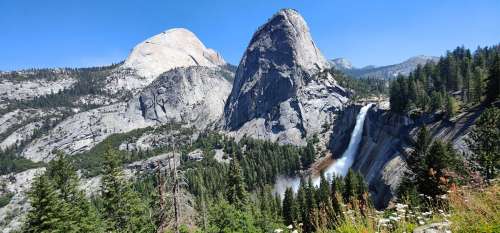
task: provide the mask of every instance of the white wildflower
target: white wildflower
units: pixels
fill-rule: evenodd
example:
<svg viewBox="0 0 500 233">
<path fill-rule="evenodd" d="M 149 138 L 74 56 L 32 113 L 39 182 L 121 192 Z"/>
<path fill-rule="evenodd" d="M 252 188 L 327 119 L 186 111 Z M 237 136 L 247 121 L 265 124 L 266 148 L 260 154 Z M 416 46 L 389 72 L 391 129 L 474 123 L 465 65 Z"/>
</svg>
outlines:
<svg viewBox="0 0 500 233">
<path fill-rule="evenodd" d="M 391 222 L 389 221 L 391 220 L 384 218 L 380 219 L 379 218 L 378 224 L 381 225 Z"/>
</svg>

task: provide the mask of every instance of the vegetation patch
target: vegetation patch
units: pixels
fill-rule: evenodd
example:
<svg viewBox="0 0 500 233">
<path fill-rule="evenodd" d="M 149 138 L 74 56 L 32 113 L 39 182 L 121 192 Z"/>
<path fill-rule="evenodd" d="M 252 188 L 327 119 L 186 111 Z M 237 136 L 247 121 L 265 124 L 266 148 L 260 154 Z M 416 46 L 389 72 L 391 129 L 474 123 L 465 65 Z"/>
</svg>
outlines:
<svg viewBox="0 0 500 233">
<path fill-rule="evenodd" d="M 187 144 L 189 138 L 193 133 L 193 129 L 183 127 L 179 124 L 166 124 L 159 127 L 149 127 L 138 129 L 136 129 L 126 133 L 117 133 L 109 136 L 90 150 L 79 154 L 72 155 L 76 167 L 83 170 L 85 176 L 92 177 L 101 173 L 102 165 L 104 160 L 103 156 L 104 152 L 110 148 L 115 149 L 121 158 L 120 160 L 122 164 L 126 164 L 145 159 L 173 150 L 172 144 L 162 145 L 150 150 L 134 150 L 130 151 L 122 150 L 118 150 L 120 145 L 125 142 L 135 142 L 137 139 L 146 134 L 159 134 L 166 135 L 173 132 L 179 132 L 172 135 L 175 137 L 175 141 L 178 145 Z"/>
<path fill-rule="evenodd" d="M 4 207 L 5 206 L 10 203 L 11 200 L 14 195 L 15 194 L 9 193 L 5 193 L 7 194 L 0 195 L 0 208 Z"/>
</svg>

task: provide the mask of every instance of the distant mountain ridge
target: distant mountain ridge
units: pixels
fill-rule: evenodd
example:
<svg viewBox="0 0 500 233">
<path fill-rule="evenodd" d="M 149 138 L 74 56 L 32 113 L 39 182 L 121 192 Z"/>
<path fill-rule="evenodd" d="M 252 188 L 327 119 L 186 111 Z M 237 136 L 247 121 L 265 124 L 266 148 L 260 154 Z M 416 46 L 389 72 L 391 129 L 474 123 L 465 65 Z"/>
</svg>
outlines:
<svg viewBox="0 0 500 233">
<path fill-rule="evenodd" d="M 400 63 L 396 64 L 378 67 L 374 66 L 368 66 L 361 68 L 354 67 L 348 59 L 344 58 L 337 58 L 329 61 L 333 67 L 351 76 L 358 78 L 366 78 L 387 79 L 391 79 L 395 77 L 400 74 L 407 75 L 411 72 L 416 69 L 418 65 L 424 65 L 428 62 L 437 62 L 439 59 L 439 57 L 432 56 L 419 55 L 410 58 Z"/>
</svg>

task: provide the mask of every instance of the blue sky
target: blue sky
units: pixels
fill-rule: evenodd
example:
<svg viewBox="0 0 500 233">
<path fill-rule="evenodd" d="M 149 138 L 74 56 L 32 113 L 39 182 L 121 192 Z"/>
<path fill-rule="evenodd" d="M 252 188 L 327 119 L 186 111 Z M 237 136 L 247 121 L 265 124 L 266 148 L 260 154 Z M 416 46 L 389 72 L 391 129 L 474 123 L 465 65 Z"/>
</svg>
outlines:
<svg viewBox="0 0 500 233">
<path fill-rule="evenodd" d="M 206 45 L 220 52 L 226 60 L 234 64 L 238 63 L 254 31 L 279 9 L 287 7 L 297 9 L 307 21 L 317 45 L 327 58 L 346 57 L 356 66 L 393 64 L 415 55 L 441 55 L 448 49 L 461 45 L 472 48 L 500 43 L 500 0 L 465 1 L 461 0 L 375 1 L 349 1 L 319 0 L 315 1 L 281 0 L 226 1 L 184 0 L 180 1 L 160 0 L 156 1 L 138 0 L 0 0 L 0 70 L 11 70 L 34 67 L 82 67 L 108 64 L 124 60 L 134 45 L 153 35 L 173 27 L 184 27 L 194 32 Z"/>
</svg>

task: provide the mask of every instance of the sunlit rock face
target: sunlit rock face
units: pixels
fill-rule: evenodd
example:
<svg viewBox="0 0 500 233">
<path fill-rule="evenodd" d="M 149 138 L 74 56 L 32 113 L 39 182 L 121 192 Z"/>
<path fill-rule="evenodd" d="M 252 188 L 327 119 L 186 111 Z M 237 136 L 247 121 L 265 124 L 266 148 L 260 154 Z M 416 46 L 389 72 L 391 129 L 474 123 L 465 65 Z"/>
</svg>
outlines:
<svg viewBox="0 0 500 233">
<path fill-rule="evenodd" d="M 218 53 L 213 50 L 208 48 L 197 38 L 195 34 L 188 30 L 183 28 L 174 28 L 166 31 L 152 37 L 135 46 L 133 50 L 123 65 L 124 68 L 129 68 L 137 71 L 138 75 L 149 78 L 154 78 L 165 72 L 174 68 L 181 67 L 197 66 L 214 67 L 226 64 L 224 60 Z"/>
<path fill-rule="evenodd" d="M 145 119 L 155 121 L 159 123 L 167 123 L 171 122 L 192 124 L 197 128 L 204 128 L 218 121 L 222 116 L 225 102 L 232 88 L 232 84 L 223 77 L 219 68 L 199 67 L 177 68 L 163 74 L 150 85 L 142 91 L 138 98 L 133 101 L 131 106 L 135 108 L 139 108 Z"/>
<path fill-rule="evenodd" d="M 341 109 L 347 101 L 347 93 L 336 81 L 330 73 L 324 71 L 330 68 L 328 61 L 324 58 L 312 39 L 307 24 L 299 13 L 290 9 L 284 9 L 275 14 L 268 22 L 259 28 L 252 38 L 237 70 L 232 91 L 225 108 L 225 127 L 238 138 L 244 135 L 292 144 L 305 144 L 305 138 L 320 131 L 323 123 L 331 123 L 334 118 L 335 111 Z"/>
<path fill-rule="evenodd" d="M 173 28 L 147 39 L 136 45 L 123 64 L 116 68 L 112 75 L 107 78 L 107 84 L 105 88 L 112 93 L 119 93 L 125 90 L 137 93 L 143 88 L 152 83 L 158 77 L 162 74 L 175 68 L 183 68 L 195 66 L 200 66 L 214 68 L 224 66 L 227 64 L 220 54 L 204 45 L 193 32 L 183 28 Z"/>
</svg>

